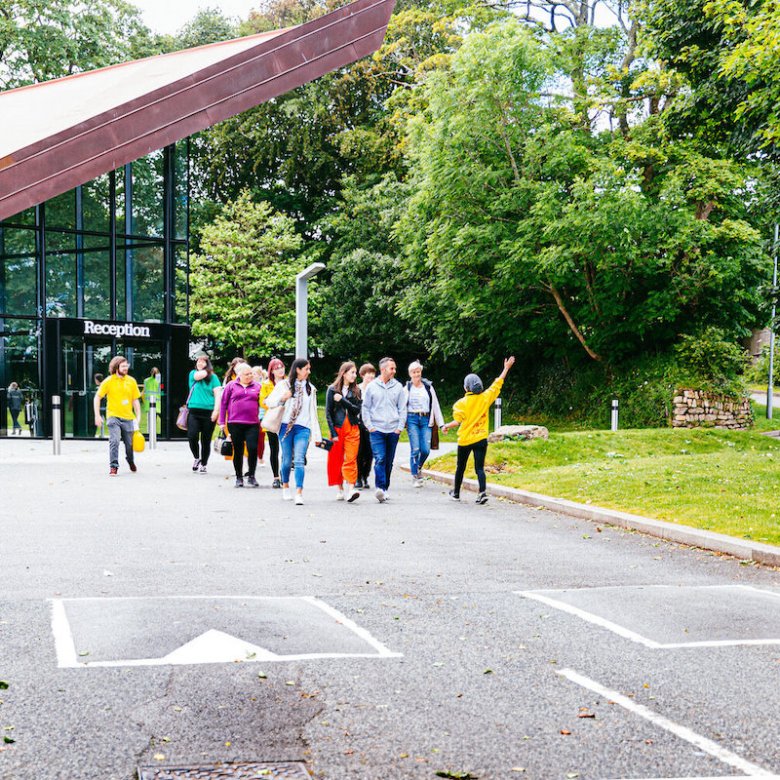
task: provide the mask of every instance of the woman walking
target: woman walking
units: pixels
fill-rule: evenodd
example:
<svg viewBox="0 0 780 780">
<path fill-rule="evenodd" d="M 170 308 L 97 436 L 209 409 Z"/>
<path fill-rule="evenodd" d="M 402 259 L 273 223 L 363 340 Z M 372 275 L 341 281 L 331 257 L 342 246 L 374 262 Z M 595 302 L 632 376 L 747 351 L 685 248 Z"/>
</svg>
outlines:
<svg viewBox="0 0 780 780">
<path fill-rule="evenodd" d="M 269 409 L 284 404 L 284 411 L 279 436 L 282 452 L 281 478 L 283 499 L 289 501 L 292 497 L 289 486 L 290 473 L 294 465 L 295 482 L 296 488 L 295 505 L 303 505 L 302 491 L 304 486 L 306 452 L 312 435 L 315 442 L 322 442 L 322 437 L 317 413 L 316 388 L 308 381 L 311 370 L 310 362 L 303 357 L 294 361 L 291 367 L 289 379 L 278 383 L 266 402 Z"/>
<path fill-rule="evenodd" d="M 196 358 L 195 369 L 189 372 L 188 382 L 190 390 L 188 398 L 187 434 L 189 446 L 194 459 L 191 471 L 207 474 L 207 465 L 211 449 L 211 442 L 220 407 L 221 384 L 214 373 L 212 365 L 207 353 L 199 353 Z"/>
<path fill-rule="evenodd" d="M 233 464 L 236 477 L 235 488 L 244 488 L 243 469 L 244 448 L 247 448 L 247 484 L 254 488 L 260 487 L 255 478 L 257 461 L 259 402 L 261 387 L 253 378 L 251 367 L 243 362 L 235 366 L 236 379 L 228 383 L 222 392 L 219 416 L 219 423 L 225 433 L 231 438 L 233 446 Z"/>
<path fill-rule="evenodd" d="M 361 402 L 360 392 L 357 385 L 357 368 L 354 362 L 343 362 L 334 382 L 327 390 L 326 399 L 326 417 L 333 443 L 328 455 L 328 485 L 338 487 L 337 500 L 344 500 L 345 496 L 350 503 L 359 498 L 360 494 L 356 488 L 357 476 L 357 459 L 360 442 L 359 418 Z"/>
<path fill-rule="evenodd" d="M 267 379 L 263 382 L 260 398 L 260 406 L 264 413 L 268 411 L 267 400 L 277 385 L 285 380 L 285 365 L 279 358 L 274 358 L 268 363 Z M 269 462 L 272 470 L 273 478 L 272 487 L 276 489 L 281 488 L 279 464 L 279 453 L 280 447 L 278 434 L 270 431 L 264 431 L 267 436 L 269 451 Z"/>
<path fill-rule="evenodd" d="M 458 433 L 457 463 L 453 489 L 449 495 L 455 501 L 460 501 L 460 490 L 469 456 L 473 451 L 475 471 L 478 479 L 479 492 L 476 500 L 477 504 L 487 504 L 486 481 L 484 466 L 488 443 L 488 412 L 491 405 L 499 395 L 508 372 L 514 364 L 516 358 L 512 356 L 504 360 L 504 368 L 501 374 L 485 392 L 480 376 L 472 373 L 466 376 L 464 382 L 465 396 L 456 402 L 453 408 L 453 416 L 454 420 L 441 428 L 444 433 L 450 428 L 460 426 Z"/>
<path fill-rule="evenodd" d="M 413 361 L 408 368 L 410 379 L 406 386 L 408 396 L 407 407 L 407 430 L 411 449 L 410 460 L 410 469 L 414 487 L 423 487 L 422 468 L 430 453 L 433 427 L 437 425 L 442 428 L 444 420 L 436 393 L 432 382 L 422 377 L 423 365 L 418 361 Z"/>
<path fill-rule="evenodd" d="M 369 489 L 369 477 L 371 470 L 373 457 L 369 432 L 363 423 L 362 414 L 359 418 L 360 442 L 357 460 L 358 477 L 355 487 L 359 489 Z M 376 378 L 376 368 L 370 363 L 365 363 L 360 367 L 359 374 L 362 380 L 358 387 L 360 393 L 361 401 L 367 387 Z"/>
</svg>

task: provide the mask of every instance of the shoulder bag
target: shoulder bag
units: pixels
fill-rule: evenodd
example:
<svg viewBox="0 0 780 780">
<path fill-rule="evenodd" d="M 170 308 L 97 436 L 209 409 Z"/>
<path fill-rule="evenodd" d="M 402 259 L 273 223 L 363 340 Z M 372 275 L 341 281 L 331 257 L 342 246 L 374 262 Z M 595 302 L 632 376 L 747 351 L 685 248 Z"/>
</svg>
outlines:
<svg viewBox="0 0 780 780">
<path fill-rule="evenodd" d="M 188 419 L 189 411 L 188 404 L 195 386 L 194 382 L 193 385 L 189 393 L 185 404 L 179 408 L 179 412 L 176 421 L 176 426 L 180 429 L 186 431 L 188 427 Z"/>
</svg>

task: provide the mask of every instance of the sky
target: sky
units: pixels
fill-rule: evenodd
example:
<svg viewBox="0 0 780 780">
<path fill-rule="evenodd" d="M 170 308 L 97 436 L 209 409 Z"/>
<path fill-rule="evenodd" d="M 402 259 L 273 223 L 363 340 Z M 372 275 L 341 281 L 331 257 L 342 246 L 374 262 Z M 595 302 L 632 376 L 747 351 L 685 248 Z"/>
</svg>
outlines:
<svg viewBox="0 0 780 780">
<path fill-rule="evenodd" d="M 155 32 L 163 34 L 175 34 L 203 8 L 215 8 L 221 10 L 225 15 L 244 19 L 248 17 L 250 10 L 261 6 L 259 0 L 130 0 L 130 2 L 141 10 L 145 24 Z"/>
</svg>

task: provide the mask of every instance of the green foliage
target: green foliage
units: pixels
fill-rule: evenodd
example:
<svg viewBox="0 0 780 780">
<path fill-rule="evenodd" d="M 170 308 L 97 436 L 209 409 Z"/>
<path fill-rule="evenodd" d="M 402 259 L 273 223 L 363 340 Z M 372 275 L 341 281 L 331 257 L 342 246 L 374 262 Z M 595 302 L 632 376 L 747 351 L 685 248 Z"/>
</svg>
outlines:
<svg viewBox="0 0 780 780">
<path fill-rule="evenodd" d="M 88 3 L 74 3 L 69 0 L 4 0 L 0 12 L 0 88 L 8 89 L 61 77 L 117 63 L 133 57 L 138 50 L 143 51 L 150 45 L 150 33 L 141 22 L 139 10 L 125 0 L 92 0 Z"/>
<path fill-rule="evenodd" d="M 714 327 L 709 327 L 693 335 L 683 335 L 675 347 L 675 351 L 682 367 L 689 375 L 685 384 L 694 388 L 708 390 L 729 395 L 742 395 L 744 391 L 744 381 L 743 376 L 750 363 L 749 355 L 744 349 L 727 338 L 723 331 Z"/>
<path fill-rule="evenodd" d="M 290 218 L 275 211 L 266 202 L 254 203 L 245 191 L 234 201 L 227 204 L 222 214 L 203 230 L 200 241 L 200 253 L 191 258 L 191 302 L 193 335 L 214 339 L 223 346 L 258 355 L 269 355 L 287 350 L 294 341 L 295 313 L 295 277 L 306 265 L 305 260 L 297 256 L 301 241 Z M 310 290 L 310 309 L 317 311 L 317 297 L 315 288 Z"/>
</svg>

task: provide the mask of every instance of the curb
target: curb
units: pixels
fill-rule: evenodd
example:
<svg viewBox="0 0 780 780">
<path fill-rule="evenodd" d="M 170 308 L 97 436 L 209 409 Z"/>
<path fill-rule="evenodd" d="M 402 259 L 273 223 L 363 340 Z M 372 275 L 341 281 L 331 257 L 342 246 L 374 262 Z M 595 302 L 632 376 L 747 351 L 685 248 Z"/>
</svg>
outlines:
<svg viewBox="0 0 780 780">
<path fill-rule="evenodd" d="M 487 494 L 526 505 L 545 508 L 582 519 L 637 531 L 669 541 L 733 556 L 741 560 L 754 562 L 770 566 L 780 567 L 780 547 L 747 540 L 741 540 L 726 535 L 628 513 L 575 502 L 519 489 L 487 484 Z M 423 474 L 436 481 L 451 485 L 454 481 L 454 475 L 423 468 Z M 476 493 L 479 486 L 476 480 L 464 479 L 463 488 Z M 401 466 L 403 470 L 408 471 L 408 467 Z"/>
</svg>

